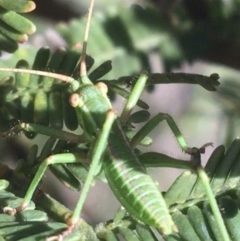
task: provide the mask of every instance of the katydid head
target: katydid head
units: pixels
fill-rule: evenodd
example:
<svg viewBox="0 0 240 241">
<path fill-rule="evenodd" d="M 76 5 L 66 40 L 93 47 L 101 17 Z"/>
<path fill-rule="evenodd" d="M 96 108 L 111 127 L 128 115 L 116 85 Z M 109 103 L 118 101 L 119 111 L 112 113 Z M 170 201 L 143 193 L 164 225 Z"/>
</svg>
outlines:
<svg viewBox="0 0 240 241">
<path fill-rule="evenodd" d="M 106 114 L 112 107 L 110 101 L 104 92 L 104 95 L 101 91 L 106 92 L 107 88 L 102 86 L 100 89 L 96 86 L 92 84 L 90 85 L 87 84 L 83 85 L 70 96 L 69 101 L 70 105 L 75 108 L 79 124 L 84 131 L 85 138 L 91 140 L 92 138 L 98 131 L 102 126 L 106 118 Z"/>
<path fill-rule="evenodd" d="M 83 88 L 79 88 L 76 92 L 70 95 L 69 100 L 70 105 L 75 108 L 78 107 L 83 107 L 84 103 L 85 100 L 86 103 L 86 100 L 90 101 L 90 98 L 87 98 L 83 96 L 81 96 L 82 91 Z M 102 95 L 106 96 L 108 91 L 108 88 L 106 84 L 102 82 L 98 82 L 95 86 L 98 88 L 91 88 L 93 93 L 94 91 L 95 93 L 95 89 L 99 89 L 102 94 Z M 84 101 L 83 100 L 84 97 Z"/>
</svg>

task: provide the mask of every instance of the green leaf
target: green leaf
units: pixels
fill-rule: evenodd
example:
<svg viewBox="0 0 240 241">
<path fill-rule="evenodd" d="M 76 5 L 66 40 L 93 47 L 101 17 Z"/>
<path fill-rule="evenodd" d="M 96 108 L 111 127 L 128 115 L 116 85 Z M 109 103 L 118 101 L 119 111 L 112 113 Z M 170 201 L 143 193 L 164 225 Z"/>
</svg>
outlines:
<svg viewBox="0 0 240 241">
<path fill-rule="evenodd" d="M 0 0 L 0 29 L 1 31 L 0 35 L 1 43 L 0 51 L 12 52 L 16 51 L 18 47 L 17 43 L 22 43 L 28 40 L 28 35 L 33 34 L 36 30 L 35 25 L 31 21 L 17 13 L 25 13 L 34 10 L 35 6 L 34 1 L 19 0 L 21 1 L 5 0 Z"/>
</svg>

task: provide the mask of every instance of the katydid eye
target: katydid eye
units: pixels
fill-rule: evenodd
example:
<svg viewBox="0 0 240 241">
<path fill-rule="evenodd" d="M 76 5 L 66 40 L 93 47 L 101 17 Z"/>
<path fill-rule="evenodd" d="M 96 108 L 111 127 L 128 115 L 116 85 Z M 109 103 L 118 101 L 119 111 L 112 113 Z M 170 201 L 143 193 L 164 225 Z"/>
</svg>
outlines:
<svg viewBox="0 0 240 241">
<path fill-rule="evenodd" d="M 101 92 L 106 95 L 108 91 L 108 88 L 106 84 L 102 82 L 99 82 L 94 86 L 98 87 Z"/>
<path fill-rule="evenodd" d="M 80 99 L 80 95 L 76 93 L 73 93 L 69 98 L 69 102 L 71 106 L 75 108 L 76 107 L 79 105 Z"/>
</svg>

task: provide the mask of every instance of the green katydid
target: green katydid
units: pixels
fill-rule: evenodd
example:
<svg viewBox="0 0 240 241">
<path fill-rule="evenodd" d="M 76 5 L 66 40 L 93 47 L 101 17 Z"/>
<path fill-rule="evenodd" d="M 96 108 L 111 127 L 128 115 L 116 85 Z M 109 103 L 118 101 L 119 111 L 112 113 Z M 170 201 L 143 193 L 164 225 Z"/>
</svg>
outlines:
<svg viewBox="0 0 240 241">
<path fill-rule="evenodd" d="M 99 161 L 106 148 L 107 138 L 109 144 L 107 151 L 104 157 L 103 169 L 110 185 L 115 194 L 124 207 L 132 214 L 142 221 L 158 228 L 165 234 L 169 234 L 177 230 L 173 222 L 160 192 L 156 185 L 151 178 L 146 172 L 145 168 L 140 164 L 132 150 L 121 128 L 120 122 L 118 118 L 115 121 L 115 116 L 110 103 L 106 95 L 102 93 L 99 89 L 91 83 L 86 74 L 85 57 L 88 32 L 89 27 L 87 25 L 80 68 L 81 78 L 81 85 L 79 86 L 77 81 L 70 79 L 74 92 L 70 98 L 71 105 L 75 107 L 79 122 L 84 131 L 84 137 L 92 142 L 92 138 L 103 126 L 103 130 L 97 139 L 92 152 L 90 155 L 92 160 L 88 177 L 83 188 L 80 199 L 72 216 L 68 222 L 70 227 L 62 234 L 53 238 L 59 239 L 68 234 L 77 223 L 88 191 L 93 178 L 97 173 L 99 169 Z M 60 154 L 47 158 L 41 165 L 25 197 L 22 205 L 18 208 L 11 211 L 21 211 L 27 206 L 32 196 L 48 165 L 58 163 L 71 163 L 79 161 L 77 156 L 73 154 Z M 142 74 L 138 82 L 135 86 L 138 90 L 139 96 L 147 80 L 147 74 Z M 91 17 L 93 2 L 92 0 L 89 15 L 89 21 Z M 53 77 L 62 79 L 62 76 L 58 76 L 54 75 Z M 128 114 L 132 111 L 128 109 Z M 5 208 L 6 212 L 10 208 Z M 37 74 L 41 74 L 38 70 Z M 141 192 L 140 199 L 138 197 Z M 139 216 L 139 209 L 141 211 Z M 132 186 L 135 186 L 133 190 Z"/>
<path fill-rule="evenodd" d="M 110 186 L 117 198 L 130 214 L 134 216 L 141 221 L 149 225 L 157 228 L 163 234 L 168 235 L 178 230 L 173 222 L 163 198 L 155 183 L 147 173 L 145 168 L 139 161 L 137 157 L 132 151 L 131 144 L 134 146 L 142 139 L 137 136 L 129 143 L 122 129 L 120 119 L 116 117 L 109 100 L 106 95 L 106 90 L 105 85 L 100 84 L 100 89 L 92 84 L 87 75 L 85 60 L 88 33 L 92 10 L 94 1 L 92 0 L 90 8 L 84 41 L 80 67 L 80 82 L 70 78 L 55 74 L 50 74 L 45 72 L 16 69 L 10 69 L 14 72 L 29 73 L 56 78 L 71 84 L 73 94 L 71 96 L 69 101 L 76 111 L 79 123 L 84 131 L 83 137 L 79 137 L 62 131 L 50 132 L 50 128 L 34 125 L 21 123 L 20 128 L 32 130 L 42 134 L 54 135 L 62 139 L 72 137 L 77 142 L 83 140 L 91 142 L 95 142 L 92 150 L 90 154 L 91 163 L 89 173 L 83 189 L 78 203 L 71 217 L 67 220 L 69 228 L 62 233 L 58 235 L 48 238 L 48 240 L 60 240 L 72 232 L 78 221 L 89 189 L 93 178 L 99 171 L 101 167 L 100 159 L 104 159 L 102 166 Z M 79 155 L 72 153 L 52 155 L 42 163 L 28 190 L 23 202 L 21 206 L 15 209 L 6 206 L 5 210 L 14 213 L 23 210 L 29 203 L 36 188 L 49 164 L 66 163 L 73 163 L 82 161 Z M 122 116 L 123 121 L 126 121 L 142 91 L 148 78 L 147 73 L 142 73 L 135 86 L 133 92 L 133 101 L 130 97 L 126 106 L 131 106 L 124 109 Z M 186 143 L 173 119 L 168 114 L 159 114 L 157 124 L 163 120 L 167 120 L 175 135 L 182 149 L 194 157 L 192 149 L 188 148 Z M 139 135 L 141 136 L 145 131 L 144 129 Z M 97 135 L 96 141 L 93 141 L 95 135 Z M 135 89 L 137 94 L 135 97 Z M 206 148 L 203 145 L 202 149 Z"/>
</svg>

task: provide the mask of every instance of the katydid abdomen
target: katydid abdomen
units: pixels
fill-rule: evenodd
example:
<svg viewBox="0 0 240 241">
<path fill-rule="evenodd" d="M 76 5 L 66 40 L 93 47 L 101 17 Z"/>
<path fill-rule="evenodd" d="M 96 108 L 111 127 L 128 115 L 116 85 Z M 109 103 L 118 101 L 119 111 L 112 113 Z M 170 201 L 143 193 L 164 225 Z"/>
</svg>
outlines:
<svg viewBox="0 0 240 241">
<path fill-rule="evenodd" d="M 144 223 L 157 228 L 164 234 L 169 234 L 177 230 L 168 211 L 166 204 L 159 190 L 157 185 L 148 174 L 144 166 L 138 161 L 137 157 L 132 150 L 129 143 L 119 125 L 118 125 L 118 119 L 114 124 L 112 131 L 110 134 L 109 139 L 106 158 L 104 159 L 103 168 L 110 187 L 117 198 L 122 205 L 130 214 Z"/>
<path fill-rule="evenodd" d="M 139 162 L 137 157 L 133 151 L 121 127 L 120 120 L 117 118 L 113 124 L 109 137 L 107 146 L 103 161 L 103 169 L 109 184 L 116 197 L 129 214 L 141 221 L 160 230 L 161 233 L 166 234 L 170 234 L 177 230 L 172 220 L 165 202 L 156 184 L 148 174 L 144 166 Z M 75 107 L 79 121 L 84 127 L 84 131 L 89 130 L 89 132 L 84 134 L 90 138 L 101 129 L 105 121 L 107 112 L 112 109 L 112 107 L 106 95 L 101 92 L 96 86 L 90 85 L 86 85 L 79 88 L 77 92 L 70 97 L 70 102 L 74 108 Z"/>
</svg>

